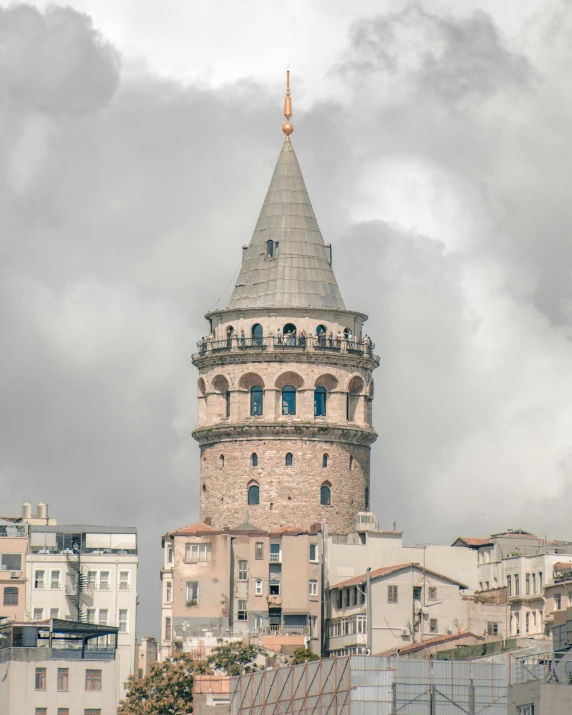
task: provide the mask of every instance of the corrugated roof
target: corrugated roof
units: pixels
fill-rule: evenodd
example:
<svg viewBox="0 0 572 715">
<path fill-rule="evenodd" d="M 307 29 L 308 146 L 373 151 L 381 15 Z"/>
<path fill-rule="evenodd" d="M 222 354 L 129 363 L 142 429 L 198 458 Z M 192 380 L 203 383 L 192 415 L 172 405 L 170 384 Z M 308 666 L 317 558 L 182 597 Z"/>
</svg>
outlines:
<svg viewBox="0 0 572 715">
<path fill-rule="evenodd" d="M 239 276 L 228 305 L 229 309 L 268 307 L 320 308 L 325 309 L 346 310 L 330 262 L 330 256 L 321 234 L 310 200 L 292 143 L 287 141 L 283 145 L 261 212 L 248 248 L 243 253 L 243 260 Z M 267 244 L 269 240 L 279 244 L 272 257 L 268 256 Z"/>
<path fill-rule="evenodd" d="M 383 567 L 370 571 L 370 577 L 372 580 L 378 578 L 407 569 L 412 568 L 425 573 L 442 579 L 459 586 L 461 588 L 466 589 L 469 587 L 445 575 L 429 569 L 425 569 L 417 563 L 405 563 L 401 564 Z M 364 583 L 366 580 L 366 574 L 361 574 L 333 585 L 329 588 L 343 588 Z"/>
</svg>

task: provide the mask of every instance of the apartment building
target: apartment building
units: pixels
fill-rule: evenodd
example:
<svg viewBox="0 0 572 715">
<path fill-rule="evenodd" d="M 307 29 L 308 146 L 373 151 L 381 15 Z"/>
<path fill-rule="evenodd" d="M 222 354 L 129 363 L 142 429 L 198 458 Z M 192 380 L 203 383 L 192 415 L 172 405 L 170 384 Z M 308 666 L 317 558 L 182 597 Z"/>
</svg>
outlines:
<svg viewBox="0 0 572 715">
<path fill-rule="evenodd" d="M 138 566 L 137 533 L 136 528 L 86 525 L 46 525 L 30 524 L 29 528 L 29 551 L 26 557 L 26 576 L 29 587 L 26 593 L 26 618 L 35 621 L 50 619 L 66 619 L 118 629 L 117 657 L 118 671 L 116 701 L 125 696 L 124 684 L 130 674 L 134 674 L 135 662 L 137 603 L 137 570 Z"/>
<path fill-rule="evenodd" d="M 476 601 L 473 597 L 465 595 L 467 585 L 415 563 L 406 563 L 381 567 L 331 585 L 328 590 L 327 651 L 329 655 L 348 655 L 368 652 L 376 654 L 424 640 L 457 633 L 472 633 L 479 636 L 501 634 L 506 631 L 506 608 L 486 601 Z"/>
<path fill-rule="evenodd" d="M 116 653 L 118 631 L 116 627 L 95 625 L 56 619 L 51 619 L 40 622 L 8 622 L 0 625 L 0 714 L 5 715 L 95 715 L 117 715 L 118 668 Z"/>
<path fill-rule="evenodd" d="M 478 579 L 478 591 L 490 593 L 506 586 L 510 611 L 510 635 L 515 636 L 544 636 L 549 629 L 550 623 L 547 619 L 549 611 L 554 609 L 551 602 L 547 609 L 547 601 L 552 593 L 558 593 L 562 588 L 552 589 L 555 582 L 555 567 L 562 562 L 572 564 L 572 542 L 560 541 L 548 541 L 523 530 L 510 530 L 485 538 L 459 537 L 452 546 L 474 551 L 477 557 Z"/>
<path fill-rule="evenodd" d="M 28 545 L 28 525 L 15 523 L 11 520 L 0 518 L 0 620 L 5 619 L 23 621 L 25 616 L 26 582 L 25 562 Z"/>
<path fill-rule="evenodd" d="M 207 524 L 195 524 L 170 532 L 163 537 L 164 563 L 161 573 L 162 585 L 162 624 L 161 651 L 163 659 L 180 650 L 203 652 L 217 643 L 217 638 L 263 638 L 270 635 L 299 636 L 299 645 L 307 645 L 315 652 L 320 653 L 320 628 L 322 581 L 321 552 L 322 536 L 318 528 L 312 531 L 287 527 L 273 531 L 260 530 L 247 521 L 234 529 L 218 530 Z"/>
</svg>

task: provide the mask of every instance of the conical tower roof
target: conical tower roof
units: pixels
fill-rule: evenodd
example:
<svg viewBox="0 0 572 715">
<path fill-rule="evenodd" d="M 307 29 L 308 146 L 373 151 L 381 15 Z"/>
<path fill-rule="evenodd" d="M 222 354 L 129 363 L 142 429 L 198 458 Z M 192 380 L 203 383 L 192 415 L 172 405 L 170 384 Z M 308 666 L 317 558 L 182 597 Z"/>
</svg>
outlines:
<svg viewBox="0 0 572 715">
<path fill-rule="evenodd" d="M 292 143 L 287 138 L 282 147 L 275 170 L 250 243 L 244 254 L 240 273 L 228 305 L 228 309 L 265 308 L 308 308 L 338 310 L 346 310 L 330 262 L 330 252 L 323 239 L 314 213 Z M 269 256 L 268 241 L 274 242 L 273 256 Z"/>
</svg>

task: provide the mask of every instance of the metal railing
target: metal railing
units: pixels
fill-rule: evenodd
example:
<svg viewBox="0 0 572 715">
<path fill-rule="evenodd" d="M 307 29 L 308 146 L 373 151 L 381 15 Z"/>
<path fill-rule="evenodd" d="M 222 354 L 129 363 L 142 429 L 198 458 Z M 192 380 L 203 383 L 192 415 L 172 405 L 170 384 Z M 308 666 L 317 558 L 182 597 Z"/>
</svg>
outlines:
<svg viewBox="0 0 572 715">
<path fill-rule="evenodd" d="M 355 355 L 369 358 L 379 364 L 380 358 L 374 354 L 375 344 L 371 340 L 360 341 L 343 338 L 323 336 L 299 336 L 295 334 L 291 334 L 281 337 L 245 338 L 238 336 L 231 337 L 221 340 L 201 340 L 196 343 L 200 352 L 193 354 L 193 359 L 223 352 L 274 351 L 316 351 Z"/>
</svg>

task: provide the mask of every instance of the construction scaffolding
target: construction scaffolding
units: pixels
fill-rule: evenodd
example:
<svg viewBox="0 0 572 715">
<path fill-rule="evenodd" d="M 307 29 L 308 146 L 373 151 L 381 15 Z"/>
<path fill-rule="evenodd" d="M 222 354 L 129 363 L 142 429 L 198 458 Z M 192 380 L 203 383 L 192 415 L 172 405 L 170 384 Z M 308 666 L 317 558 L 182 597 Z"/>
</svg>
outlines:
<svg viewBox="0 0 572 715">
<path fill-rule="evenodd" d="M 309 662 L 305 664 L 263 671 L 234 678 L 231 687 L 231 715 L 507 715 L 507 665 L 500 663 L 478 663 L 472 662 L 400 659 L 395 657 L 363 656 L 355 655 Z"/>
</svg>

